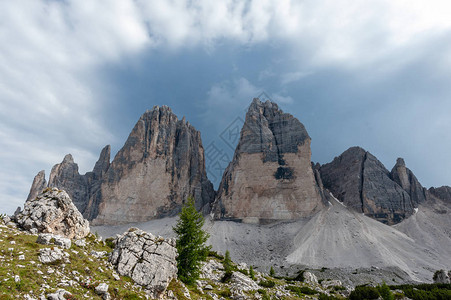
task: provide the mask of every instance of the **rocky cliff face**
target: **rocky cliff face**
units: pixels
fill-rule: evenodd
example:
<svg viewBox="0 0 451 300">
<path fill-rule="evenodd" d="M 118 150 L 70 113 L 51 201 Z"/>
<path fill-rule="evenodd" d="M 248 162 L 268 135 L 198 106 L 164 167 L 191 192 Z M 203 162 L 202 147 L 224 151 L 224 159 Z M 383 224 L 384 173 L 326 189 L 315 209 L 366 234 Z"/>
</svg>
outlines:
<svg viewBox="0 0 451 300">
<path fill-rule="evenodd" d="M 359 147 L 352 147 L 331 162 L 320 167 L 321 177 L 325 188 L 329 189 L 333 194 L 337 198 L 346 205 L 375 219 L 388 224 L 393 224 L 398 223 L 413 213 L 418 204 L 426 201 L 426 192 L 411 171 L 406 167 L 403 159 L 399 159 L 390 173 L 377 158 L 370 153 Z"/>
<path fill-rule="evenodd" d="M 411 170 L 407 168 L 403 159 L 398 157 L 396 164 L 393 168 L 391 172 L 391 178 L 407 192 L 414 207 L 418 207 L 419 204 L 425 202 L 427 198 L 427 191 L 419 182 L 416 177 Z"/>
<path fill-rule="evenodd" d="M 214 196 L 213 187 L 206 175 L 204 153 L 200 133 L 185 120 L 179 120 L 166 105 L 154 109 L 143 114 L 133 129 L 124 146 L 117 154 L 104 176 L 101 188 L 101 199 L 98 214 L 94 220 L 95 223 L 109 224 L 129 222 L 139 222 L 161 217 L 176 215 L 180 210 L 182 204 L 191 194 L 195 199 L 195 204 L 198 209 L 205 207 L 209 210 L 209 205 Z"/>
<path fill-rule="evenodd" d="M 40 192 L 41 193 L 47 186 L 47 182 L 45 178 L 45 171 L 41 170 L 34 178 L 29 194 L 26 201 L 32 200 L 36 198 Z"/>
<path fill-rule="evenodd" d="M 428 190 L 430 194 L 431 194 L 437 198 L 442 200 L 446 202 L 451 204 L 451 187 L 447 186 L 443 186 L 436 188 L 432 187 Z"/>
<path fill-rule="evenodd" d="M 184 119 L 180 121 L 167 106 L 157 107 L 143 114 L 135 126 L 122 149 L 118 153 L 110 164 L 110 146 L 106 146 L 102 151 L 93 171 L 83 175 L 79 174 L 78 167 L 70 154 L 66 155 L 62 163 L 55 165 L 52 169 L 48 183 L 46 185 L 44 171 L 40 172 L 35 178 L 28 198 L 32 199 L 47 186 L 66 190 L 81 213 L 89 220 L 94 220 L 94 224 L 110 224 L 146 221 L 152 219 L 177 214 L 183 202 L 191 195 L 195 198 L 196 207 L 208 210 L 215 193 L 212 185 L 206 176 L 204 152 L 199 132 Z"/>
<path fill-rule="evenodd" d="M 238 220 L 251 223 L 263 222 L 277 220 L 288 220 L 310 215 L 315 212 L 323 206 L 320 190 L 316 182 L 311 163 L 310 137 L 302 124 L 291 115 L 281 111 L 276 104 L 269 101 L 263 103 L 258 99 L 254 99 L 246 115 L 245 123 L 241 131 L 240 139 L 232 161 L 225 171 L 219 188 L 214 210 L 216 218 Z"/>
</svg>

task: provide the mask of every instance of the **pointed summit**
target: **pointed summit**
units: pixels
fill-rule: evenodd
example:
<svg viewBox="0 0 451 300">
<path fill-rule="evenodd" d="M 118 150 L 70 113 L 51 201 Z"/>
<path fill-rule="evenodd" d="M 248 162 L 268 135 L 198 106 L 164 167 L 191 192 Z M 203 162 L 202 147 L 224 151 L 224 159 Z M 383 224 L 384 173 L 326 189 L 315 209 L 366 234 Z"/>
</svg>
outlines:
<svg viewBox="0 0 451 300">
<path fill-rule="evenodd" d="M 262 102 L 256 97 L 249 107 L 241 133 L 239 142 L 232 161 L 227 168 L 224 174 L 219 188 L 214 210 L 216 219 L 229 219 L 252 223 L 294 219 L 314 213 L 323 206 L 319 188 L 316 183 L 311 164 L 310 138 L 304 126 L 295 118 L 279 109 L 277 105 L 270 101 Z"/>
</svg>

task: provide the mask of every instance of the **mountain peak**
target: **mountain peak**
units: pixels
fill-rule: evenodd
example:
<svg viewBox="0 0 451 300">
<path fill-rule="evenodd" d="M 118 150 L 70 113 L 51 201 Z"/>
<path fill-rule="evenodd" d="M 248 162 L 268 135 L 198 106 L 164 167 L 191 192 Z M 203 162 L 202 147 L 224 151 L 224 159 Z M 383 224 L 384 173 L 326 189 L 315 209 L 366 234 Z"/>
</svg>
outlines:
<svg viewBox="0 0 451 300">
<path fill-rule="evenodd" d="M 217 218 L 236 219 L 245 222 L 264 222 L 274 220 L 296 219 L 302 216 L 310 215 L 322 206 L 322 199 L 312 170 L 311 161 L 310 138 L 305 128 L 299 120 L 279 109 L 277 105 L 270 101 L 261 102 L 259 98 L 254 98 L 246 115 L 246 119 L 242 129 L 239 142 L 232 161 L 224 173 L 218 192 L 215 210 Z"/>
</svg>

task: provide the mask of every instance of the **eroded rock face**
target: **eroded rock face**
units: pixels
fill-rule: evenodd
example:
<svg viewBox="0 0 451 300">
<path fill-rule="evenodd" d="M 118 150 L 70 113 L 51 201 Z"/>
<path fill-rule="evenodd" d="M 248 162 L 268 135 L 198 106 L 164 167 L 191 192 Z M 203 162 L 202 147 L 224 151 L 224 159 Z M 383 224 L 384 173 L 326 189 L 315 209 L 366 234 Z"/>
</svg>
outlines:
<svg viewBox="0 0 451 300">
<path fill-rule="evenodd" d="M 370 153 L 359 147 L 352 147 L 331 162 L 320 167 L 320 173 L 324 187 L 331 191 L 333 195 L 347 206 L 352 208 L 384 223 L 391 224 L 398 223 L 412 214 L 419 203 L 425 201 L 425 195 L 421 186 L 411 171 L 405 167 L 404 161 L 400 158 L 391 173 L 390 173 L 377 158 Z"/>
<path fill-rule="evenodd" d="M 411 170 L 407 168 L 405 164 L 404 159 L 398 157 L 396 164 L 393 168 L 391 172 L 391 178 L 399 185 L 409 194 L 411 202 L 413 203 L 414 207 L 418 207 L 419 204 L 425 202 L 427 198 L 427 191 L 419 182 L 416 177 Z"/>
<path fill-rule="evenodd" d="M 448 203 L 451 203 L 451 187 L 447 186 L 443 186 L 441 187 L 435 188 L 433 187 L 428 190 L 430 194 Z"/>
<path fill-rule="evenodd" d="M 189 196 L 194 196 L 197 209 L 204 209 L 208 212 L 215 195 L 213 186 L 207 178 L 205 167 L 205 158 L 200 133 L 184 119 L 179 120 L 166 105 L 161 107 L 157 106 L 143 114 L 135 126 L 122 149 L 118 153 L 110 164 L 110 146 L 106 146 L 102 151 L 93 171 L 83 175 L 79 174 L 77 165 L 70 154 L 65 157 L 63 162 L 54 166 L 50 175 L 48 186 L 66 190 L 83 216 L 97 225 L 102 224 L 114 224 L 147 221 L 151 219 L 176 215 L 180 210 L 183 203 Z M 36 177 L 30 192 L 29 199 L 33 198 L 46 186 L 44 173 L 40 172 Z"/>
<path fill-rule="evenodd" d="M 85 220 L 73 203 L 69 196 L 65 191 L 54 188 L 49 188 L 33 199 L 25 201 L 24 210 L 14 216 L 18 225 L 26 230 L 33 232 L 46 233 L 50 233 L 68 238 L 83 238 L 90 233 L 89 221 Z"/>
<path fill-rule="evenodd" d="M 36 198 L 40 192 L 41 193 L 47 186 L 47 183 L 45 177 L 45 171 L 43 170 L 41 170 L 34 178 L 29 194 L 27 198 L 27 201 Z"/>
<path fill-rule="evenodd" d="M 113 264 L 120 275 L 129 276 L 136 283 L 144 287 L 153 298 L 159 298 L 165 291 L 171 280 L 176 277 L 177 271 L 177 264 L 176 260 L 177 252 L 174 239 L 165 239 L 161 237 L 157 237 L 136 228 L 132 228 L 121 236 L 117 237 L 115 241 L 116 245 L 110 257 L 109 261 Z"/>
<path fill-rule="evenodd" d="M 321 195 L 312 170 L 311 162 L 310 137 L 302 124 L 290 114 L 283 113 L 276 104 L 269 101 L 263 103 L 258 99 L 254 99 L 246 115 L 245 123 L 241 131 L 240 139 L 232 161 L 225 171 L 219 189 L 214 209 L 215 217 L 219 219 L 229 219 L 252 223 L 294 219 L 312 214 L 323 206 Z"/>
<path fill-rule="evenodd" d="M 101 189 L 102 199 L 99 206 L 99 212 L 94 223 L 111 224 L 131 222 L 141 222 L 156 218 L 176 215 L 180 210 L 183 202 L 191 195 L 195 198 L 196 209 L 209 208 L 210 203 L 214 198 L 214 189 L 206 174 L 204 152 L 200 134 L 197 130 L 184 120 L 178 120 L 175 114 L 166 106 L 154 107 L 154 109 L 143 114 L 133 129 L 124 146 L 118 153 L 105 174 Z"/>
</svg>

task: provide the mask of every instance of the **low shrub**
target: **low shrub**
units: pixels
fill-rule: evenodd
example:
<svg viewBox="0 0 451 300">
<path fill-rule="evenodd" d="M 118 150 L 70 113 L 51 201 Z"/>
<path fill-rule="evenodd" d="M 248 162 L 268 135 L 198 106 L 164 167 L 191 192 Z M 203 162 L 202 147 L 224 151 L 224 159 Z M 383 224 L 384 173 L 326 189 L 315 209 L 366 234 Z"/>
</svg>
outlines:
<svg viewBox="0 0 451 300">
<path fill-rule="evenodd" d="M 310 288 L 305 286 L 301 287 L 292 285 L 288 286 L 285 289 L 297 294 L 300 298 L 303 294 L 306 295 L 311 295 L 318 294 L 318 292 Z"/>
<path fill-rule="evenodd" d="M 354 291 L 352 291 L 349 297 L 350 300 L 360 300 L 373 299 L 377 299 L 381 296 L 377 288 L 368 286 L 357 286 Z"/>
<path fill-rule="evenodd" d="M 266 288 L 271 288 L 275 286 L 275 282 L 272 280 L 263 280 L 259 282 L 259 285 Z"/>
<path fill-rule="evenodd" d="M 211 251 L 211 249 L 208 254 L 209 257 L 214 257 L 222 261 L 223 259 L 224 261 L 224 256 L 215 251 Z"/>
</svg>

